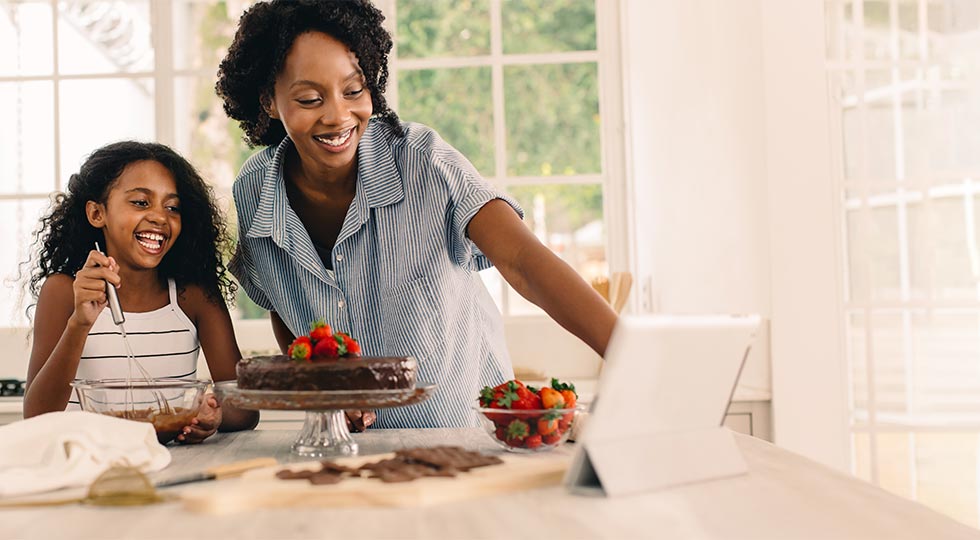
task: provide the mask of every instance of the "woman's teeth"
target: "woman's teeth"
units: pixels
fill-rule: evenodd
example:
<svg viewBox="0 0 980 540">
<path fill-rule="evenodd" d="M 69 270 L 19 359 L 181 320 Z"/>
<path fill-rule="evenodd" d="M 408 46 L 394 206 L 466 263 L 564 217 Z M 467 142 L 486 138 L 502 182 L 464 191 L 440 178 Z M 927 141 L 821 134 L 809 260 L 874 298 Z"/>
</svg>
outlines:
<svg viewBox="0 0 980 540">
<path fill-rule="evenodd" d="M 322 136 L 314 136 L 315 139 L 326 144 L 330 146 L 339 146 L 345 143 L 350 137 L 353 131 L 353 127 L 342 134 L 336 137 L 332 138 L 326 138 Z"/>
</svg>

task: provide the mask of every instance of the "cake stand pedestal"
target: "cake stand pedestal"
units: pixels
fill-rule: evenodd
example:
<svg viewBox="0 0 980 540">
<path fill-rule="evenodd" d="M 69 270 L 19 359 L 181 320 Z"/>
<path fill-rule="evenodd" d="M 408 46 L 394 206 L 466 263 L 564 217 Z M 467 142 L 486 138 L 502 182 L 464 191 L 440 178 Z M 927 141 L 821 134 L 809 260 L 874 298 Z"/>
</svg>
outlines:
<svg viewBox="0 0 980 540">
<path fill-rule="evenodd" d="M 219 401 L 245 410 L 306 410 L 305 421 L 292 446 L 292 453 L 306 457 L 336 457 L 357 455 L 358 446 L 351 436 L 344 410 L 372 410 L 405 406 L 415 404 L 429 398 L 435 390 L 436 384 L 420 383 L 414 388 L 393 390 L 296 391 L 251 390 L 238 388 L 236 381 L 225 381 L 214 384 L 215 393 Z"/>
<path fill-rule="evenodd" d="M 352 456 L 357 454 L 358 446 L 351 436 L 347 423 L 345 412 L 341 410 L 329 410 L 327 411 L 306 411 L 304 424 L 292 446 L 292 452 L 299 455 L 313 457 L 340 456 Z"/>
</svg>

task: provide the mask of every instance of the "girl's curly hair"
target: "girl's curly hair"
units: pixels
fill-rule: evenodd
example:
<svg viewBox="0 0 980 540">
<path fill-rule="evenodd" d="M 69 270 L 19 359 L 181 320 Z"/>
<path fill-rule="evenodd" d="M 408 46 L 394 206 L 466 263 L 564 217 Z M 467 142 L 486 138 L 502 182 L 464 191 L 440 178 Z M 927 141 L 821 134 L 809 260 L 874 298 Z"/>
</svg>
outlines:
<svg viewBox="0 0 980 540">
<path fill-rule="evenodd" d="M 256 4 L 242 15 L 234 40 L 219 67 L 216 92 L 224 101 L 224 109 L 228 116 L 239 121 L 249 145 L 275 146 L 287 135 L 281 120 L 270 118 L 262 102 L 272 96 L 275 79 L 281 71 L 287 54 L 297 36 L 310 31 L 324 32 L 345 44 L 355 54 L 371 95 L 374 114 L 392 127 L 395 133 L 401 135 L 403 131 L 395 112 L 389 108 L 383 94 L 389 77 L 387 59 L 392 46 L 391 35 L 381 26 L 385 16 L 367 0 L 274 0 Z"/>
<path fill-rule="evenodd" d="M 169 170 L 174 177 L 180 202 L 182 227 L 178 237 L 157 268 L 159 278 L 165 283 L 168 278 L 173 278 L 181 289 L 191 284 L 202 287 L 211 301 L 220 302 L 222 297 L 233 302 L 236 286 L 229 276 L 220 254 L 229 241 L 223 218 L 214 201 L 212 191 L 191 164 L 172 149 L 162 144 L 125 141 L 106 145 L 91 154 L 77 173 L 71 176 L 66 193 L 57 193 L 50 214 L 43 217 L 34 235 L 33 250 L 35 262 L 30 264 L 29 290 L 36 300 L 42 281 L 53 274 L 75 275 L 82 267 L 96 241 L 105 246 L 103 231 L 90 225 L 86 213 L 86 202 L 93 201 L 105 204 L 112 188 L 128 164 L 146 160 L 156 161 Z"/>
</svg>

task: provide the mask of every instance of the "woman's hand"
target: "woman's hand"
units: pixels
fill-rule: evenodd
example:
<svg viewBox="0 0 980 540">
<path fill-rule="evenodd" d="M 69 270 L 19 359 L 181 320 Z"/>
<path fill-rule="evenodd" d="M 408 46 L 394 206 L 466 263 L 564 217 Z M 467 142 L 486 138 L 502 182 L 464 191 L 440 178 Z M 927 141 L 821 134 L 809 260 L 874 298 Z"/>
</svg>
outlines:
<svg viewBox="0 0 980 540">
<path fill-rule="evenodd" d="M 221 422 L 222 416 L 221 408 L 213 394 L 207 394 L 198 412 L 198 415 L 192 420 L 190 425 L 186 426 L 177 438 L 177 442 L 185 444 L 196 444 L 201 442 L 216 432 Z"/>
<path fill-rule="evenodd" d="M 83 326 L 91 327 L 107 303 L 105 286 L 107 282 L 113 286 L 119 287 L 121 283 L 118 273 L 118 266 L 113 258 L 107 256 L 95 250 L 91 250 L 82 269 L 77 272 L 73 283 L 74 311 L 71 317 L 75 322 Z"/>
<path fill-rule="evenodd" d="M 351 431 L 358 432 L 364 431 L 376 421 L 376 413 L 373 411 L 347 410 L 345 413 L 348 427 Z"/>
</svg>

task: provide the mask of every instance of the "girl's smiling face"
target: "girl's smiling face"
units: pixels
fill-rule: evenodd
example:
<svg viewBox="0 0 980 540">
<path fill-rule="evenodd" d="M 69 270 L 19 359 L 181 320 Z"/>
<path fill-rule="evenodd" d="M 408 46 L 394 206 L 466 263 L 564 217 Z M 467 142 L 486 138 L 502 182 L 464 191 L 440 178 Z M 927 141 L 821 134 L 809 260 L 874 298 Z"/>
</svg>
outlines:
<svg viewBox="0 0 980 540">
<path fill-rule="evenodd" d="M 280 120 L 306 166 L 349 174 L 354 161 L 359 140 L 367 126 L 373 111 L 371 96 L 355 56 L 346 45 L 326 33 L 312 31 L 297 36 L 285 59 L 282 71 L 277 77 L 268 109 L 271 116 Z"/>
<path fill-rule="evenodd" d="M 127 165 L 111 187 L 105 205 L 90 200 L 85 207 L 89 221 L 94 227 L 103 229 L 107 252 L 122 266 L 145 269 L 156 268 L 173 245 L 181 231 L 180 203 L 175 179 L 169 170 L 157 161 L 143 160 Z"/>
</svg>

